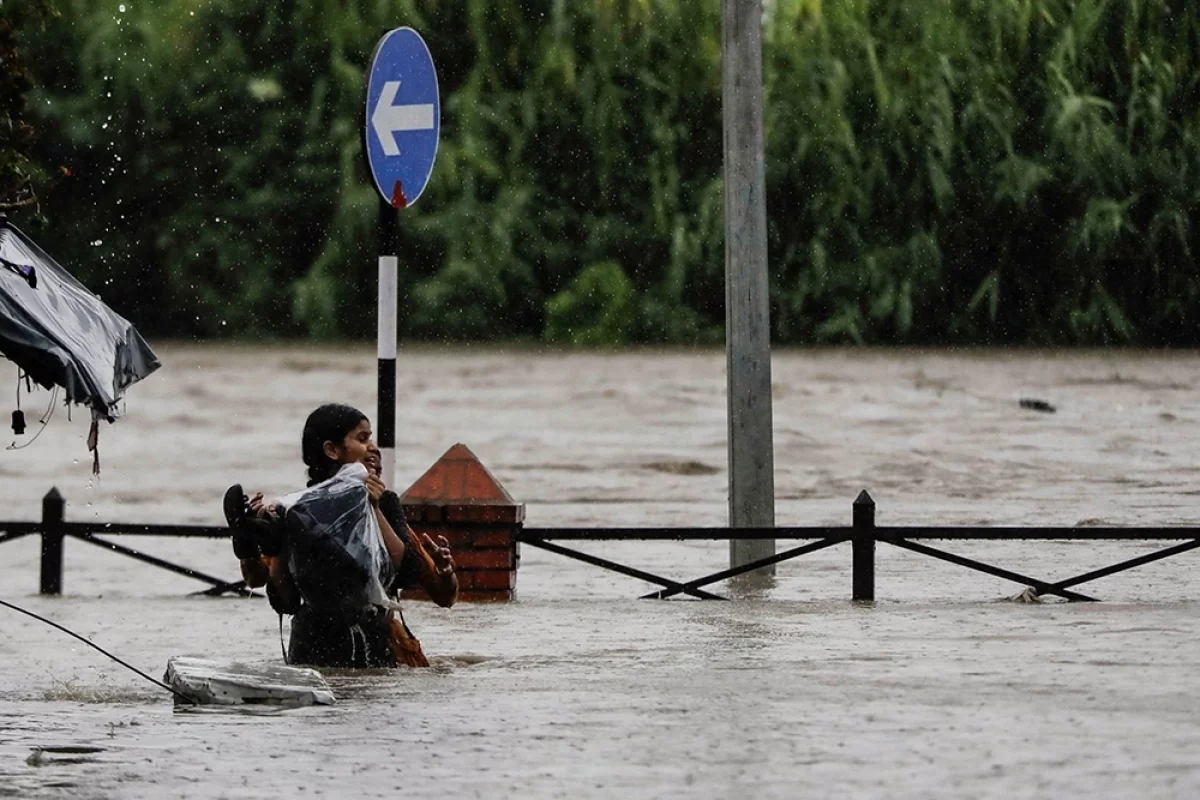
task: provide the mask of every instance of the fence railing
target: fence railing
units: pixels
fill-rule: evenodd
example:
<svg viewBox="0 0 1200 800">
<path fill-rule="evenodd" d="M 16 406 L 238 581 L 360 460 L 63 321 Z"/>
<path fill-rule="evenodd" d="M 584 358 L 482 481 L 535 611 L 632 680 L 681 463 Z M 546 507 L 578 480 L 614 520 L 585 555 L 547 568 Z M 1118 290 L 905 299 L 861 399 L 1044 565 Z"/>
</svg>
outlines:
<svg viewBox="0 0 1200 800">
<path fill-rule="evenodd" d="M 196 594 L 215 596 L 229 592 L 244 595 L 251 594 L 241 579 L 227 580 L 109 541 L 104 535 L 130 535 L 189 538 L 229 538 L 230 533 L 227 527 L 86 522 L 69 522 L 65 520 L 66 501 L 57 489 L 52 489 L 43 498 L 41 522 L 0 522 L 0 545 L 28 535 L 41 534 L 40 590 L 42 594 L 57 595 L 62 593 L 62 580 L 64 540 L 72 538 L 208 584 L 211 587 Z"/>
<path fill-rule="evenodd" d="M 876 505 L 866 490 L 853 502 L 851 526 L 784 526 L 769 528 L 544 528 L 520 527 L 514 539 L 519 542 L 663 587 L 642 597 L 646 599 L 664 599 L 683 594 L 702 599 L 726 600 L 703 587 L 847 542 L 851 544 L 852 598 L 857 601 L 874 601 L 876 593 L 875 568 L 877 543 L 886 544 L 1017 583 L 1032 590 L 1034 596 L 1054 595 L 1074 601 L 1093 601 L 1097 598 L 1075 591 L 1073 587 L 1200 548 L 1200 526 L 1117 527 L 1021 527 L 929 526 L 883 527 L 875 525 Z M 223 526 L 160 525 L 65 521 L 65 499 L 54 488 L 44 497 L 41 522 L 0 522 L 0 544 L 30 535 L 41 535 L 40 591 L 44 594 L 62 594 L 63 542 L 70 537 L 210 585 L 198 595 L 251 594 L 242 580 L 225 580 L 110 541 L 108 535 L 198 538 L 229 538 L 229 530 Z M 1181 541 L 1171 546 L 1060 580 L 1038 578 L 920 543 L 914 540 L 971 541 Z M 738 567 L 722 570 L 688 581 L 674 580 L 556 543 L 561 542 L 612 541 L 724 541 L 746 539 L 768 539 L 809 542 Z"/>
</svg>

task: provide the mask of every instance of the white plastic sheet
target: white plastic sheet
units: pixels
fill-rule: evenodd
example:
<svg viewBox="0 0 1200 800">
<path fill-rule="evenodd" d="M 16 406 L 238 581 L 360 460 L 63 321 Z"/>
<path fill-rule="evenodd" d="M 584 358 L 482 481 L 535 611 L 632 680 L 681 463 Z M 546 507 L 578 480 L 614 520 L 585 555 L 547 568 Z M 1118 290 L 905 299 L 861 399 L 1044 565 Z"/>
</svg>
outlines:
<svg viewBox="0 0 1200 800">
<path fill-rule="evenodd" d="M 336 701 L 332 691 L 320 673 L 313 669 L 278 665 L 254 666 L 237 663 L 224 663 L 193 657 L 174 657 L 169 660 L 163 680 L 174 689 L 203 705 L 227 705 L 260 704 L 290 706 L 300 706 L 332 704 Z"/>
</svg>

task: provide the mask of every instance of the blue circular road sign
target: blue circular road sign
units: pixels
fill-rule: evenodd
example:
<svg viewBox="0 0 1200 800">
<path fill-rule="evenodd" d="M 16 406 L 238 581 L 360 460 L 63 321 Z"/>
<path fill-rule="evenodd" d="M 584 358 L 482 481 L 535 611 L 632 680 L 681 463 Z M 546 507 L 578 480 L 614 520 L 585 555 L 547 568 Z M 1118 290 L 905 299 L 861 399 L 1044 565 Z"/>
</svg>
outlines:
<svg viewBox="0 0 1200 800">
<path fill-rule="evenodd" d="M 440 129 L 440 105 L 436 72 L 431 55 L 422 37 L 414 29 L 403 27 L 386 33 L 376 45 L 368 73 L 365 138 L 368 161 L 374 182 L 383 198 L 398 209 L 416 202 L 428 183 L 436 156 Z"/>
</svg>

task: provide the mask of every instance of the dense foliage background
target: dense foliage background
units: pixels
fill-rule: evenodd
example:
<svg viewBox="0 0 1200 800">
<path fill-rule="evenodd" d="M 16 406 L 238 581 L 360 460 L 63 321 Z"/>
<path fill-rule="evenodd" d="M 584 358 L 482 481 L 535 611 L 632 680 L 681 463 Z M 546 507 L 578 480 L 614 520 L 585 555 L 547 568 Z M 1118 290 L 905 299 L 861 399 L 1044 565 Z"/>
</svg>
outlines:
<svg viewBox="0 0 1200 800">
<path fill-rule="evenodd" d="M 27 95 L 35 83 L 17 36 L 20 29 L 40 31 L 54 12 L 49 0 L 26 0 L 0 13 L 0 212 L 7 213 L 19 209 L 36 207 L 40 200 L 39 190 L 51 184 L 51 175 L 32 155 L 35 131 L 29 120 Z"/>
<path fill-rule="evenodd" d="M 720 0 L 54 0 L 58 17 L 20 30 L 22 51 L 38 85 L 27 94 L 41 165 L 71 171 L 37 207 L 45 224 L 19 217 L 44 246 L 148 333 L 204 336 L 369 336 L 374 327 L 378 209 L 359 151 L 365 63 L 384 29 L 409 24 L 425 34 L 438 65 L 443 102 L 443 140 L 430 189 L 401 219 L 402 335 L 413 339 L 537 338 L 582 343 L 722 341 L 723 253 L 720 94 Z M 772 323 L 776 341 L 1195 344 L 1200 295 L 1195 221 L 1200 191 L 1200 6 L 1176 0 L 767 0 L 764 18 Z"/>
</svg>

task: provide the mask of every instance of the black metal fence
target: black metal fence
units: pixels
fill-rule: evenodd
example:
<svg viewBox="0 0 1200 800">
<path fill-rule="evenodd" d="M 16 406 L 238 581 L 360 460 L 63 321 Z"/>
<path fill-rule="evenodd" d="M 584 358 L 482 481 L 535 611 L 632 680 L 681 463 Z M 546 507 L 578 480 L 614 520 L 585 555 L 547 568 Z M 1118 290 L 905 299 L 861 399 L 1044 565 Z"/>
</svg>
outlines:
<svg viewBox="0 0 1200 800">
<path fill-rule="evenodd" d="M 1054 595 L 1074 601 L 1093 601 L 1098 599 L 1072 590 L 1075 586 L 1200 548 L 1200 526 L 1162 527 L 880 527 L 875 524 L 876 503 L 864 490 L 853 503 L 850 527 L 699 528 L 522 528 L 517 537 L 519 542 L 663 587 L 642 597 L 646 599 L 664 599 L 679 595 L 718 600 L 727 599 L 706 590 L 706 586 L 847 542 L 851 544 L 853 600 L 875 600 L 875 554 L 879 542 L 1008 580 L 1031 589 L 1035 596 Z M 103 536 L 118 535 L 199 538 L 229 538 L 226 527 L 66 522 L 64 497 L 54 488 L 44 497 L 41 522 L 0 522 L 0 544 L 28 535 L 41 535 L 40 591 L 44 594 L 62 594 L 63 540 L 73 538 L 208 584 L 209 588 L 196 593 L 213 596 L 229 593 L 251 594 L 243 581 L 218 578 L 112 542 Z M 996 541 L 1180 541 L 1181 543 L 1057 581 L 1034 577 L 913 541 L 917 540 Z M 810 541 L 766 558 L 687 581 L 677 581 L 555 543 L 587 541 L 725 541 L 738 539 L 772 539 L 784 541 Z"/>
<path fill-rule="evenodd" d="M 70 522 L 65 521 L 66 501 L 57 489 L 52 489 L 43 497 L 41 522 L 0 522 L 0 545 L 27 535 L 41 534 L 40 590 L 42 594 L 57 595 L 62 593 L 62 571 L 65 539 L 72 538 L 208 584 L 210 588 L 196 593 L 215 597 L 228 592 L 244 595 L 251 594 L 242 580 L 227 581 L 204 573 L 110 541 L 101 535 L 125 535 L 194 538 L 230 538 L 228 527 Z"/>
<path fill-rule="evenodd" d="M 527 544 L 663 586 L 643 598 L 662 599 L 685 593 L 703 599 L 723 599 L 702 589 L 706 586 L 849 541 L 851 545 L 853 600 L 874 601 L 876 543 L 887 544 L 1007 580 L 1029 588 L 1035 596 L 1054 595 L 1074 601 L 1095 601 L 1094 597 L 1071 590 L 1075 586 L 1200 548 L 1200 527 L 979 527 L 949 526 L 878 527 L 875 523 L 876 504 L 865 490 L 854 502 L 850 527 L 709 528 L 669 529 L 524 529 L 520 538 Z M 763 559 L 682 583 L 555 544 L 551 541 L 720 540 L 766 538 L 780 540 L 816 540 Z M 1184 540 L 1182 543 L 1058 581 L 1044 580 L 919 543 L 915 539 L 959 541 L 1001 540 L 1084 541 L 1161 541 Z"/>
</svg>

